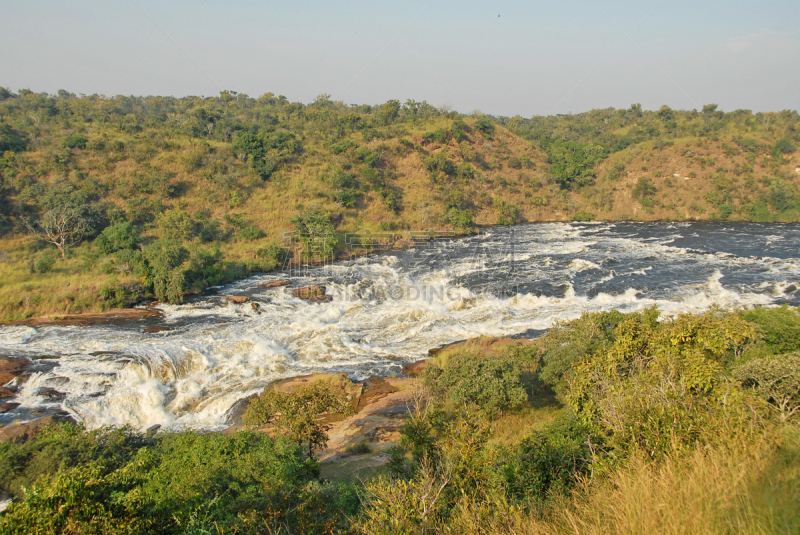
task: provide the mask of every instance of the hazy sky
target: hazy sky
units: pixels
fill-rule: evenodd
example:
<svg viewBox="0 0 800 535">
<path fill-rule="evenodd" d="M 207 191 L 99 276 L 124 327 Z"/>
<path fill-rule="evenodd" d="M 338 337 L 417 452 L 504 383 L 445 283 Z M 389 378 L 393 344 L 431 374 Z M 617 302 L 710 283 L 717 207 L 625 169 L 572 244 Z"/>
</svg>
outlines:
<svg viewBox="0 0 800 535">
<path fill-rule="evenodd" d="M 323 92 L 347 103 L 379 103 L 393 98 L 423 100 L 435 105 L 448 104 L 460 112 L 482 111 L 507 116 L 578 112 L 601 107 L 626 107 L 637 101 L 650 110 L 665 104 L 688 110 L 713 101 L 726 111 L 742 108 L 763 111 L 800 108 L 800 1 L 569 1 L 555 2 L 420 0 L 381 2 L 361 0 L 276 2 L 272 1 L 38 0 L 0 0 L 0 86 L 37 91 L 137 95 L 217 95 L 222 88 L 257 96 L 266 92 L 285 95 L 292 101 L 309 102 Z"/>
</svg>

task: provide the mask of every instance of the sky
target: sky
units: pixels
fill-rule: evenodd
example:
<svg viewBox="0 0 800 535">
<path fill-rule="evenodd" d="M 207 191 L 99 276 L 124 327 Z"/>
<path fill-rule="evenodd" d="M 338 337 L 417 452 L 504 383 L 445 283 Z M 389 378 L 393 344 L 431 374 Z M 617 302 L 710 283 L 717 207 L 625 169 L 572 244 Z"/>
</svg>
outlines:
<svg viewBox="0 0 800 535">
<path fill-rule="evenodd" d="M 494 115 L 525 116 L 576 113 L 596 108 L 626 107 L 639 102 L 646 109 L 656 109 L 665 104 L 678 109 L 698 109 L 715 102 L 724 110 L 776 111 L 800 108 L 800 2 L 779 0 L 745 1 L 738 0 L 548 1 L 407 0 L 403 1 L 347 0 L 328 2 L 307 0 L 271 1 L 165 0 L 0 0 L 0 87 L 54 93 L 61 88 L 77 94 L 128 95 L 217 96 L 221 90 L 233 90 L 256 97 L 269 91 L 306 104 L 322 93 L 349 104 L 377 104 L 391 99 L 424 101 L 468 113 L 478 110 Z"/>
</svg>

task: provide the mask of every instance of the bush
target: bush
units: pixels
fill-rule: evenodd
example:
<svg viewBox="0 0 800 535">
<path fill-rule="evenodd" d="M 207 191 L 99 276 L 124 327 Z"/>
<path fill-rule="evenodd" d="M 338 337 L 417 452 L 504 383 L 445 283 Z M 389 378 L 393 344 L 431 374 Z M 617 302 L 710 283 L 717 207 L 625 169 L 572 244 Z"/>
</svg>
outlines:
<svg viewBox="0 0 800 535">
<path fill-rule="evenodd" d="M 735 378 L 742 382 L 743 387 L 753 389 L 758 396 L 769 403 L 777 409 L 783 419 L 787 419 L 800 412 L 800 354 L 785 355 L 751 360 L 735 370 L 733 374 Z"/>
<path fill-rule="evenodd" d="M 61 426 L 44 432 L 42 437 L 20 444 L 3 443 L 0 448 L 2 486 L 14 489 L 17 498 L 0 521 L 2 533 L 187 533 L 241 532 L 249 523 L 267 527 L 279 515 L 281 523 L 300 532 L 320 533 L 325 529 L 313 524 L 307 516 L 315 516 L 318 523 L 336 525 L 338 509 L 326 515 L 321 499 L 334 509 L 340 500 L 328 489 L 308 484 L 319 476 L 317 461 L 305 459 L 297 446 L 280 437 L 274 439 L 265 434 L 239 432 L 229 436 L 217 433 L 202 435 L 191 432 L 169 433 L 147 436 L 125 429 L 86 432 L 76 426 Z"/>
<path fill-rule="evenodd" d="M 77 149 L 85 149 L 88 143 L 88 139 L 81 135 L 71 135 L 64 139 L 64 148 Z"/>
<path fill-rule="evenodd" d="M 762 307 L 740 312 L 742 318 L 755 326 L 756 331 L 764 341 L 771 352 L 777 354 L 791 352 L 800 350 L 800 312 L 795 308 L 786 305 L 776 308 L 766 308 Z"/>
<path fill-rule="evenodd" d="M 495 130 L 495 126 L 493 122 L 485 115 L 481 115 L 474 123 L 474 128 L 480 131 L 485 135 L 489 135 L 493 134 Z"/>
<path fill-rule="evenodd" d="M 521 379 L 522 370 L 516 360 L 507 356 L 490 358 L 471 353 L 459 353 L 449 357 L 442 369 L 434 366 L 426 368 L 425 381 L 440 392 L 444 398 L 459 405 L 476 405 L 489 414 L 496 414 L 517 407 L 527 400 L 527 394 Z"/>
<path fill-rule="evenodd" d="M 574 221 L 584 222 L 593 221 L 595 217 L 593 213 L 586 211 L 578 211 L 573 217 Z"/>
<path fill-rule="evenodd" d="M 457 229 L 463 231 L 467 231 L 472 229 L 474 225 L 472 213 L 468 210 L 460 210 L 452 206 L 445 214 L 444 218 L 446 222 Z"/>
<path fill-rule="evenodd" d="M 313 449 L 325 446 L 328 440 L 327 431 L 328 426 L 320 421 L 322 414 L 335 415 L 346 415 L 353 411 L 344 381 L 335 382 L 319 380 L 287 393 L 268 388 L 257 398 L 251 400 L 242 418 L 244 424 L 251 427 L 256 427 L 271 423 L 279 433 L 284 434 L 299 445 L 305 445 L 310 459 L 313 455 Z"/>
<path fill-rule="evenodd" d="M 654 195 L 657 191 L 655 186 L 649 178 L 645 177 L 640 177 L 634 187 L 632 192 L 634 197 L 641 200 Z"/>
<path fill-rule="evenodd" d="M 36 256 L 33 262 L 33 271 L 36 273 L 45 273 L 50 272 L 53 268 L 55 264 L 56 260 L 50 253 L 46 252 L 40 254 Z"/>
<path fill-rule="evenodd" d="M 737 359 L 756 333 L 741 318 L 713 310 L 701 316 L 684 315 L 659 324 L 652 324 L 634 316 L 623 321 L 615 329 L 613 342 L 593 356 L 586 357 L 575 367 L 567 398 L 580 421 L 606 440 L 618 459 L 636 450 L 654 459 L 691 446 L 697 442 L 712 440 L 728 422 L 741 420 L 736 426 L 746 427 L 743 423 L 753 416 L 742 393 L 725 379 L 726 366 Z"/>
<path fill-rule="evenodd" d="M 108 254 L 127 249 L 134 249 L 138 244 L 139 237 L 136 229 L 130 222 L 122 221 L 106 228 L 99 234 L 94 243 L 102 253 Z"/>
<path fill-rule="evenodd" d="M 496 196 L 493 202 L 493 206 L 499 214 L 498 217 L 497 224 L 502 225 L 511 225 L 520 222 L 521 218 L 520 210 L 512 204 Z"/>
<path fill-rule="evenodd" d="M 591 465 L 592 459 L 590 429 L 580 423 L 573 417 L 559 418 L 540 431 L 536 431 L 527 436 L 519 446 L 514 459 L 505 468 L 505 476 L 510 494 L 521 501 L 533 497 L 542 499 L 553 493 L 566 493 L 572 486 L 578 477 L 587 473 Z"/>
</svg>

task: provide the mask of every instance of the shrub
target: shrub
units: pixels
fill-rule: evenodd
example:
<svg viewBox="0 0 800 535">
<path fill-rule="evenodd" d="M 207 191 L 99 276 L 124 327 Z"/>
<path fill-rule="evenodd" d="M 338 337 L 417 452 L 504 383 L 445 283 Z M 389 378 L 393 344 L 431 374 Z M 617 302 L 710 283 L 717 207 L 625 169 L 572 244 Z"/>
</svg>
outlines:
<svg viewBox="0 0 800 535">
<path fill-rule="evenodd" d="M 527 400 L 527 394 L 521 380 L 522 371 L 515 359 L 506 356 L 488 358 L 472 353 L 459 353 L 449 357 L 442 369 L 432 366 L 425 376 L 426 382 L 440 391 L 447 400 L 460 405 L 476 405 L 489 414 L 496 414 L 516 407 Z"/>
<path fill-rule="evenodd" d="M 474 225 L 471 211 L 467 210 L 460 210 L 452 206 L 445 214 L 444 218 L 447 223 L 460 230 L 465 231 L 471 230 Z"/>
<path fill-rule="evenodd" d="M 279 514 L 281 524 L 299 532 L 319 533 L 325 530 L 311 523 L 308 515 L 332 526 L 338 522 L 335 511 L 328 515 L 318 501 L 325 500 L 328 508 L 342 502 L 328 490 L 308 484 L 319 476 L 317 461 L 304 459 L 298 448 L 281 437 L 274 439 L 264 434 L 241 432 L 228 436 L 219 433 L 201 434 L 186 432 L 144 436 L 127 428 L 86 432 L 76 426 L 60 426 L 25 444 L 4 443 L 0 448 L 3 487 L 15 489 L 17 498 L 0 521 L 2 533 L 186 533 L 241 532 L 249 523 L 269 527 Z"/>
<path fill-rule="evenodd" d="M 641 200 L 647 197 L 653 196 L 657 191 L 655 186 L 649 178 L 645 177 L 640 177 L 637 182 L 633 189 L 633 196 Z"/>
<path fill-rule="evenodd" d="M 589 471 L 592 460 L 590 429 L 572 417 L 561 418 L 550 424 L 542 430 L 533 432 L 525 438 L 519 446 L 512 461 L 505 468 L 505 477 L 510 495 L 523 500 L 533 497 L 541 499 L 555 493 L 566 493 L 578 478 Z"/>
<path fill-rule="evenodd" d="M 313 449 L 324 447 L 328 440 L 327 431 L 328 426 L 320 421 L 320 416 L 324 414 L 335 415 L 346 415 L 353 411 L 344 381 L 335 382 L 319 380 L 287 393 L 268 388 L 256 399 L 251 400 L 242 418 L 243 423 L 248 426 L 255 427 L 271 423 L 279 433 L 284 434 L 299 445 L 305 445 L 310 459 L 313 455 Z"/>
<path fill-rule="evenodd" d="M 573 220 L 581 222 L 592 221 L 594 220 L 595 216 L 593 213 L 586 211 L 579 211 L 573 216 Z"/>
<path fill-rule="evenodd" d="M 752 388 L 758 396 L 769 403 L 777 409 L 783 419 L 787 419 L 800 412 L 800 354 L 784 355 L 766 358 L 754 359 L 735 369 L 733 374 L 736 379 L 740 380 L 745 388 Z"/>
<path fill-rule="evenodd" d="M 122 250 L 135 248 L 138 244 L 139 235 L 136 229 L 130 222 L 122 221 L 106 228 L 99 234 L 94 243 L 102 253 L 109 254 Z"/>
<path fill-rule="evenodd" d="M 33 271 L 36 273 L 46 273 L 51 271 L 54 266 L 56 261 L 54 257 L 50 253 L 46 252 L 36 256 L 33 262 Z"/>
<path fill-rule="evenodd" d="M 474 123 L 474 128 L 480 131 L 485 135 L 489 135 L 493 134 L 495 130 L 495 126 L 493 122 L 485 115 L 481 115 Z"/>
<path fill-rule="evenodd" d="M 498 218 L 497 223 L 501 225 L 510 225 L 518 223 L 521 218 L 520 210 L 512 204 L 498 197 L 493 200 L 493 206 L 498 213 Z"/>
<path fill-rule="evenodd" d="M 686 448 L 701 440 L 711 440 L 728 421 L 751 417 L 753 412 L 744 409 L 747 399 L 725 379 L 726 366 L 740 356 L 746 345 L 756 334 L 740 317 L 713 310 L 701 316 L 683 315 L 660 324 L 653 324 L 634 317 L 622 321 L 615 329 L 613 342 L 594 355 L 584 358 L 575 368 L 567 399 L 581 422 L 592 427 L 621 457 L 636 449 L 651 458 L 659 458 L 668 453 Z"/>
<path fill-rule="evenodd" d="M 800 351 L 800 312 L 795 308 L 786 305 L 776 308 L 766 308 L 762 307 L 740 312 L 742 318 L 755 326 L 756 331 L 766 344 L 772 353 L 778 354 L 796 351 Z"/>
<path fill-rule="evenodd" d="M 81 135 L 71 135 L 66 138 L 65 139 L 63 144 L 65 148 L 76 149 L 85 149 L 88 143 L 88 139 Z"/>
</svg>

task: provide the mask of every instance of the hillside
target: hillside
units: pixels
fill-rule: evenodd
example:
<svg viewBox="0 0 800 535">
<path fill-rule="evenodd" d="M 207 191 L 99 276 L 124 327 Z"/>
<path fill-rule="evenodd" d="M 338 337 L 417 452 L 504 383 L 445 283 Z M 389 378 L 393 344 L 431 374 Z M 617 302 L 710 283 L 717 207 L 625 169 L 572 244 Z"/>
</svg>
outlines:
<svg viewBox="0 0 800 535">
<path fill-rule="evenodd" d="M 580 219 L 800 221 L 800 161 L 794 150 L 800 139 L 800 119 L 795 111 L 755 115 L 743 110 L 724 114 L 710 104 L 701 113 L 662 109 L 651 113 L 635 105 L 627 110 L 594 110 L 585 114 L 528 119 L 462 115 L 414 101 L 348 107 L 323 95 L 307 106 L 268 93 L 256 99 L 229 91 L 214 98 L 76 96 L 62 90 L 55 96 L 22 90 L 17 95 L 0 87 L 0 172 L 2 176 L 0 228 L 0 318 L 7 320 L 54 312 L 79 312 L 125 305 L 145 296 L 180 302 L 185 294 L 259 270 L 269 270 L 286 259 L 282 234 L 295 229 L 301 243 L 320 233 L 335 235 L 317 255 L 346 256 L 343 234 L 364 229 L 407 235 L 409 231 L 452 230 L 460 234 L 473 232 L 476 225 Z M 61 226 L 62 233 L 49 241 L 35 238 Z"/>
</svg>

